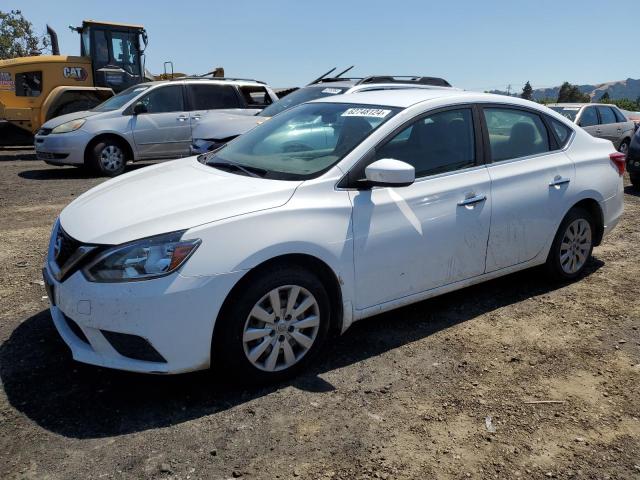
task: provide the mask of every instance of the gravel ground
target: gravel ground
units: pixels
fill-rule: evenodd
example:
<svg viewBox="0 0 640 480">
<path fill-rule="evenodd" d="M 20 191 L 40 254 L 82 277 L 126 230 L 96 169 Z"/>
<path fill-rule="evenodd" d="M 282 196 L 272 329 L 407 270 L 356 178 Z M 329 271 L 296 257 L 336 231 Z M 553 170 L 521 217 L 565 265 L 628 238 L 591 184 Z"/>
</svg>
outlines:
<svg viewBox="0 0 640 480">
<path fill-rule="evenodd" d="M 358 323 L 347 333 L 332 344 L 307 375 L 278 386 L 245 391 L 225 385 L 206 373 L 169 377 L 141 376 L 76 364 L 53 328 L 39 277 L 50 228 L 58 212 L 78 194 L 101 182 L 76 169 L 50 167 L 33 159 L 32 151 L 0 150 L 0 218 L 2 246 L 0 268 L 0 478 L 70 479 L 106 478 L 253 479 L 369 479 L 489 479 L 540 478 L 625 479 L 640 478 L 640 252 L 640 197 L 626 187 L 626 213 L 620 225 L 594 252 L 586 277 L 570 285 L 549 284 L 537 271 L 523 272 L 463 290 Z"/>
</svg>

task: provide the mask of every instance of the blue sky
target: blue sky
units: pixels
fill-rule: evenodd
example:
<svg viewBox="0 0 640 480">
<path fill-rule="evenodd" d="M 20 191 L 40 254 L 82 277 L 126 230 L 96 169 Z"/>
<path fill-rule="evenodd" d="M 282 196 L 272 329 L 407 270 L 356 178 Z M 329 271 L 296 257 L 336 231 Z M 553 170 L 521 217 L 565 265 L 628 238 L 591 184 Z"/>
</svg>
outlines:
<svg viewBox="0 0 640 480">
<path fill-rule="evenodd" d="M 335 65 L 340 69 L 355 64 L 353 76 L 373 74 L 421 74 L 445 77 L 457 87 L 481 90 L 511 86 L 520 91 L 525 81 L 530 80 L 534 88 L 554 86 L 566 80 L 575 83 L 593 83 L 640 77 L 640 64 L 637 60 L 638 17 L 632 13 L 632 2 L 624 9 L 602 1 L 580 0 L 479 1 L 463 0 L 438 1 L 418 0 L 315 0 L 152 1 L 132 0 L 71 1 L 3 0 L 0 10 L 18 8 L 43 33 L 47 22 L 58 31 L 62 53 L 79 55 L 79 37 L 66 26 L 80 24 L 84 18 L 145 24 L 150 38 L 146 65 L 153 73 L 161 73 L 164 61 L 173 60 L 176 70 L 196 75 L 223 65 L 227 75 L 261 79 L 276 87 L 302 85 Z"/>
</svg>

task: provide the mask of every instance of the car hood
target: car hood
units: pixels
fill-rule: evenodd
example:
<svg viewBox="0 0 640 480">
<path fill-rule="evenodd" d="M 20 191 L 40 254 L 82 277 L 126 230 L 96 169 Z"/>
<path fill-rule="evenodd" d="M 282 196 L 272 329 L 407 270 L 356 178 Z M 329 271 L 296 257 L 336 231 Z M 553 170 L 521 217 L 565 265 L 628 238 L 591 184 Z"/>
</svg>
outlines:
<svg viewBox="0 0 640 480">
<path fill-rule="evenodd" d="M 83 194 L 66 207 L 60 215 L 60 222 L 64 230 L 72 237 L 84 243 L 106 244 L 114 245 L 158 234 L 181 230 L 224 219 L 257 211 L 275 208 L 286 204 L 301 182 L 260 179 L 227 172 L 202 164 L 194 156 L 140 169 L 105 182 Z"/>
<path fill-rule="evenodd" d="M 257 125 L 267 121 L 269 117 L 250 115 L 244 115 L 229 113 L 215 113 L 202 118 L 192 130 L 192 138 L 195 140 L 199 139 L 214 140 L 223 140 L 243 134 L 250 130 Z"/>
<path fill-rule="evenodd" d="M 56 117 L 46 122 L 41 126 L 44 128 L 54 128 L 62 124 L 73 120 L 90 117 L 104 112 L 83 111 L 79 111 Z"/>
</svg>

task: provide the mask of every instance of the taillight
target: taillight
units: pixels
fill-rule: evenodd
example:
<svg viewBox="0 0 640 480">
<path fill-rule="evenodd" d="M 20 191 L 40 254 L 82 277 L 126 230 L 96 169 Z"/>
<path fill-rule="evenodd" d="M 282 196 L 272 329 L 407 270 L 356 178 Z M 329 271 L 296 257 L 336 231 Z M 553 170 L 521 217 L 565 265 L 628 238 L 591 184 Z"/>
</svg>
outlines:
<svg viewBox="0 0 640 480">
<path fill-rule="evenodd" d="M 620 176 L 624 175 L 625 170 L 626 160 L 626 155 L 620 152 L 610 153 L 610 159 L 618 171 Z"/>
</svg>

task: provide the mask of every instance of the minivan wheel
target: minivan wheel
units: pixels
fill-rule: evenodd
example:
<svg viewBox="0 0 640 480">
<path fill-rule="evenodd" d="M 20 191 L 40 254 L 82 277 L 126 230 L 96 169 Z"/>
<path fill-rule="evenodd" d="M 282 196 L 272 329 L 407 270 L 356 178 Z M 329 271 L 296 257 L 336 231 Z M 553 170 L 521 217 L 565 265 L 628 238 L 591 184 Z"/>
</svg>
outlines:
<svg viewBox="0 0 640 480">
<path fill-rule="evenodd" d="M 228 307 L 223 311 L 216 327 L 212 344 L 213 366 L 223 368 L 226 374 L 231 374 L 233 379 L 242 383 L 261 383 L 276 382 L 295 375 L 307 365 L 321 348 L 326 339 L 329 329 L 330 317 L 329 298 L 325 287 L 313 273 L 303 268 L 288 266 L 262 272 L 248 281 L 228 303 Z"/>
<path fill-rule="evenodd" d="M 90 153 L 90 160 L 92 169 L 97 173 L 104 176 L 114 177 L 123 173 L 126 166 L 126 151 L 118 140 L 107 139 L 97 143 L 92 149 Z"/>
<path fill-rule="evenodd" d="M 581 208 L 573 208 L 566 216 L 560 226 L 552 244 L 546 264 L 548 270 L 553 277 L 562 280 L 571 280 L 581 276 L 593 251 L 594 223 L 591 213 Z"/>
<path fill-rule="evenodd" d="M 630 142 L 629 140 L 624 140 L 620 145 L 618 151 L 626 156 L 628 153 Z"/>
</svg>

